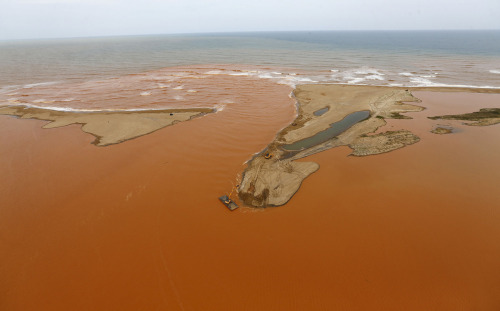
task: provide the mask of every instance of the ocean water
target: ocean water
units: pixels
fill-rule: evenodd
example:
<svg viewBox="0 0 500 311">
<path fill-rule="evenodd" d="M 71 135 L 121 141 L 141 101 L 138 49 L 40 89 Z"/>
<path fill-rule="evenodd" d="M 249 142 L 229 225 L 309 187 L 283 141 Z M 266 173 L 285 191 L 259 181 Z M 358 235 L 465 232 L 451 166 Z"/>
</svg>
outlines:
<svg viewBox="0 0 500 311">
<path fill-rule="evenodd" d="M 212 66 L 214 71 L 218 69 L 217 65 L 224 65 L 225 69 L 246 67 L 240 74 L 292 85 L 300 83 L 333 83 L 408 86 L 463 86 L 500 88 L 500 31 L 382 31 L 274 32 L 193 35 L 163 35 L 12 41 L 0 41 L 0 88 L 3 92 L 21 88 L 28 88 L 56 83 L 81 82 L 148 72 L 165 68 L 198 66 Z"/>
</svg>

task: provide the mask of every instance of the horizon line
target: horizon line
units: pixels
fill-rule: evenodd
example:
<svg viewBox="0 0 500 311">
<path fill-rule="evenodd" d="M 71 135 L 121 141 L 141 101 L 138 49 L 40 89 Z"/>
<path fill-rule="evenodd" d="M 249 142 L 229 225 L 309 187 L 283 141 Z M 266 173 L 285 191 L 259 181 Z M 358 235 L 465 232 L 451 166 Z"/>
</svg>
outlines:
<svg viewBox="0 0 500 311">
<path fill-rule="evenodd" d="M 160 36 L 176 36 L 185 35 L 189 36 L 204 35 L 220 35 L 241 34 L 264 33 L 301 33 L 324 32 L 465 32 L 488 31 L 500 31 L 500 28 L 496 29 L 360 29 L 326 30 L 257 30 L 235 31 L 221 31 L 199 32 L 187 32 L 165 33 L 154 33 L 132 34 L 115 34 L 93 35 L 71 36 L 35 37 L 0 39 L 0 42 L 43 40 L 83 39 L 115 38 L 120 37 L 137 37 Z"/>
</svg>

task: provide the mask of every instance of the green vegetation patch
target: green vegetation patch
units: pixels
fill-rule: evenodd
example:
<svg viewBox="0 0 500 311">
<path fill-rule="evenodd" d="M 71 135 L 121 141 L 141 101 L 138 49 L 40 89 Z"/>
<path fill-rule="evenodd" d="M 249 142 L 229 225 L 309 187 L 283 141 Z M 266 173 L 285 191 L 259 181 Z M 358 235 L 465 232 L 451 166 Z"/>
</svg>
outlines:
<svg viewBox="0 0 500 311">
<path fill-rule="evenodd" d="M 479 121 L 484 119 L 499 118 L 500 118 L 500 108 L 483 108 L 476 112 L 468 113 L 457 115 L 448 115 L 429 117 L 427 118 L 434 120 L 442 119 L 453 120 L 475 121 Z"/>
<path fill-rule="evenodd" d="M 398 112 L 393 112 L 392 114 L 391 112 L 390 118 L 395 119 L 412 119 L 411 117 L 403 115 Z"/>
</svg>

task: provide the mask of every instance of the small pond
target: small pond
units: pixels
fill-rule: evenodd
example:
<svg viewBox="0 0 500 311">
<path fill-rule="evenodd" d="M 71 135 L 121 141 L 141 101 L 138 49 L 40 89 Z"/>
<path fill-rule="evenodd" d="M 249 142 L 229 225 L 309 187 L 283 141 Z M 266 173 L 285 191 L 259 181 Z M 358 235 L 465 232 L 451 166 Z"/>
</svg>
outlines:
<svg viewBox="0 0 500 311">
<path fill-rule="evenodd" d="M 357 123 L 365 120 L 370 117 L 370 111 L 366 110 L 352 113 L 348 115 L 343 119 L 337 122 L 330 124 L 329 128 L 318 133 L 310 137 L 296 142 L 288 145 L 284 145 L 283 149 L 290 151 L 297 151 L 309 148 L 327 141 L 337 136 L 345 131 Z"/>
</svg>

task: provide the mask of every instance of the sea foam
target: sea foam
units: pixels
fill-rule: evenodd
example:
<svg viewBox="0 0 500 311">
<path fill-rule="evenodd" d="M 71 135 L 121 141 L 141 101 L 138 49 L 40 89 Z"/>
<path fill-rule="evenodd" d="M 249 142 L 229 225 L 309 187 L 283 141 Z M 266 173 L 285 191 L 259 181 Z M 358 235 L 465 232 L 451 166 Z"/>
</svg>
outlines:
<svg viewBox="0 0 500 311">
<path fill-rule="evenodd" d="M 126 112 L 124 113 L 131 112 L 140 112 L 151 111 L 153 112 L 167 110 L 167 111 L 173 109 L 168 107 L 156 108 L 134 108 L 112 109 L 93 109 L 73 108 L 67 107 L 47 106 L 43 106 L 25 103 L 21 103 L 17 104 L 0 105 L 0 107 L 24 107 L 28 109 L 30 108 L 41 109 L 45 110 L 66 112 L 85 113 L 113 112 L 117 113 Z M 207 108 L 205 107 L 199 107 L 202 108 Z M 196 109 L 195 107 L 191 109 Z M 218 106 L 215 107 L 218 109 Z"/>
<path fill-rule="evenodd" d="M 59 83 L 58 81 L 52 81 L 48 82 L 44 82 L 28 84 L 21 86 L 24 88 L 31 88 L 40 86 L 51 85 Z"/>
</svg>

